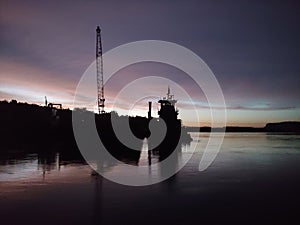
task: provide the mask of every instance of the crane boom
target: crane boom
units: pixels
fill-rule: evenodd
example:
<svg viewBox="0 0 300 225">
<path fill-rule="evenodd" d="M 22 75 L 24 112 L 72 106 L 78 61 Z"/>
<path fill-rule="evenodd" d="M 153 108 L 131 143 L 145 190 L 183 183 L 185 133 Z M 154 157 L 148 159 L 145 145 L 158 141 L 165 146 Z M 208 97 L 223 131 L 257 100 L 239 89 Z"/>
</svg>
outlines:
<svg viewBox="0 0 300 225">
<path fill-rule="evenodd" d="M 102 51 L 101 34 L 101 30 L 99 26 L 97 26 L 96 33 L 96 64 L 97 82 L 97 96 L 98 110 L 99 114 L 104 113 L 105 113 L 104 107 L 105 107 L 104 89 L 103 72 L 103 64 Z"/>
</svg>

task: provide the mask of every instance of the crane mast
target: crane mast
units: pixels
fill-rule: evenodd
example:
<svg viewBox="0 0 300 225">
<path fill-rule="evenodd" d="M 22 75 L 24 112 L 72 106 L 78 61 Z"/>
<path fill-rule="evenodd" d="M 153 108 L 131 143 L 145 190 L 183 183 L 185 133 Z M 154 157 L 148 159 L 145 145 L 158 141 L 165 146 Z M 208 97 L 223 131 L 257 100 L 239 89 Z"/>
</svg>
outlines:
<svg viewBox="0 0 300 225">
<path fill-rule="evenodd" d="M 102 51 L 101 34 L 101 30 L 99 26 L 97 26 L 96 33 L 96 64 L 97 82 L 97 98 L 98 110 L 99 114 L 104 113 L 105 113 L 104 107 L 105 107 L 104 89 L 103 72 L 103 64 Z"/>
</svg>

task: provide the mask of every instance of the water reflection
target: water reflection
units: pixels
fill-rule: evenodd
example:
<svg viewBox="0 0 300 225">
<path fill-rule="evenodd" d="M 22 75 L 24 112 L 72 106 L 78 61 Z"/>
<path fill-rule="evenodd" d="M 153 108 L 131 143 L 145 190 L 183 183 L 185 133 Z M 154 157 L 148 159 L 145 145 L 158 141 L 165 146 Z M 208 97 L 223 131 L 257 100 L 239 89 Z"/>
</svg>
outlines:
<svg viewBox="0 0 300 225">
<path fill-rule="evenodd" d="M 135 151 L 124 149 L 127 153 L 120 151 L 120 155 L 116 150 L 108 150 L 115 158 L 111 157 L 110 155 L 104 154 L 100 157 L 98 157 L 99 161 L 89 161 L 95 171 L 91 174 L 95 176 L 98 172 L 106 178 L 115 182 L 127 185 L 135 185 L 139 186 L 158 182 L 166 179 L 174 174 L 178 171 L 179 167 L 183 165 L 182 161 L 178 160 L 182 152 L 180 145 L 174 150 L 168 146 L 163 145 L 152 149 L 148 146 L 151 146 L 146 138 L 141 145 L 141 151 Z"/>
<path fill-rule="evenodd" d="M 256 167 L 251 169 L 264 168 L 272 168 L 275 159 L 279 162 L 284 163 L 291 160 L 288 155 L 300 154 L 300 140 L 299 135 L 277 135 L 255 134 L 256 133 L 246 134 L 231 133 L 227 134 L 220 152 L 219 156 L 210 168 L 211 169 L 230 168 L 234 169 L 243 160 L 247 162 L 242 168 L 244 168 L 249 163 L 255 163 Z M 67 171 L 73 170 L 75 175 L 79 174 L 78 169 L 83 167 L 85 172 L 88 171 L 84 176 L 95 175 L 85 161 L 79 152 L 73 150 L 57 148 L 55 149 L 33 150 L 29 149 L 15 150 L 2 150 L 0 154 L 0 181 L 15 181 L 21 179 L 25 179 L 38 178 L 44 180 L 51 174 L 52 178 Z M 105 159 L 95 166 L 102 169 L 106 173 L 110 173 L 119 174 L 125 178 L 129 176 L 123 166 L 125 163 L 137 166 L 147 166 L 146 174 L 141 174 L 141 176 L 145 176 L 149 175 L 154 176 L 165 177 L 169 170 L 176 171 L 183 160 L 192 154 L 192 149 L 198 146 L 191 162 L 195 167 L 195 172 L 202 154 L 208 140 L 209 134 L 201 133 L 196 133 L 192 134 L 193 140 L 190 146 L 184 146 L 175 150 L 175 154 L 170 157 L 168 166 L 157 163 L 164 160 L 168 155 L 164 148 L 160 151 L 154 150 L 150 151 L 147 140 L 141 142 L 141 151 L 133 154 L 118 154 L 114 152 L 120 161 Z"/>
<path fill-rule="evenodd" d="M 191 146 L 180 149 L 174 156 L 172 164 L 174 171 L 185 156 L 191 154 L 191 150 L 198 142 L 200 146 L 187 165 L 174 176 L 159 184 L 143 187 L 131 187 L 117 184 L 98 176 L 91 176 L 91 168 L 76 154 L 72 154 L 60 149 L 60 151 L 50 150 L 43 153 L 31 151 L 23 152 L 11 151 L 1 152 L 0 159 L 0 206 L 1 224 L 38 224 L 56 224 L 59 220 L 61 224 L 140 224 L 146 219 L 148 224 L 191 224 L 195 223 L 212 224 L 229 224 L 236 219 L 238 225 L 251 215 L 257 215 L 250 224 L 264 223 L 269 224 L 281 220 L 282 224 L 286 224 L 286 218 L 296 217 L 299 210 L 300 170 L 300 146 L 299 137 L 289 136 L 268 136 L 264 134 L 227 134 L 220 153 L 209 169 L 201 173 L 197 170 L 199 161 L 208 138 L 208 134 L 194 134 Z M 164 157 L 156 151 L 149 151 L 148 145 L 144 142 L 137 166 L 148 166 L 148 173 L 164 176 L 166 168 L 157 164 Z M 108 173 L 124 174 L 123 167 L 124 163 L 102 165 L 109 168 Z M 37 177 L 39 182 L 32 182 L 32 177 Z"/>
<path fill-rule="evenodd" d="M 54 170 L 59 171 L 61 166 L 60 157 L 60 153 L 51 153 L 43 154 L 32 153 L 28 154 L 8 154 L 6 157 L 2 156 L 0 162 L 0 181 L 7 181 L 11 180 L 22 179 L 42 175 L 43 178 L 45 178 L 46 174 Z"/>
<path fill-rule="evenodd" d="M 61 149 L 57 151 L 46 149 L 43 151 L 40 150 L 35 152 L 26 148 L 26 151 L 22 150 L 18 151 L 7 151 L 3 154 L 0 155 L 0 181 L 11 181 L 21 179 L 41 177 L 44 181 L 48 174 L 58 174 L 67 168 L 73 168 L 84 165 L 88 168 L 87 164 L 79 152 Z M 127 152 L 128 154 L 113 150 L 109 152 L 118 160 L 110 160 L 110 158 L 103 158 L 99 161 L 96 162 L 96 168 L 105 172 L 114 172 L 119 171 L 124 163 L 136 166 L 148 166 L 148 175 L 154 172 L 163 177 L 167 176 L 170 169 L 176 171 L 178 167 L 178 158 L 181 153 L 181 148 L 176 148 L 169 159 L 168 165 L 161 164 L 158 169 L 157 163 L 162 161 L 170 155 L 170 150 L 166 149 L 161 149 L 149 150 L 148 141 L 145 139 L 141 144 L 141 151 Z M 90 175 L 96 175 L 96 171 L 92 171 Z"/>
</svg>

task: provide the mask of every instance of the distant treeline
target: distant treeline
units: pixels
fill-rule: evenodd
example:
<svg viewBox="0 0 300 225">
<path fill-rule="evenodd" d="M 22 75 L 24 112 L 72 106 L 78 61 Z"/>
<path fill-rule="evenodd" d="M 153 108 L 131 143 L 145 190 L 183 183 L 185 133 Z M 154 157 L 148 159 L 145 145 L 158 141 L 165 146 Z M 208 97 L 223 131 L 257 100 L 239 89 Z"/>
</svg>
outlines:
<svg viewBox="0 0 300 225">
<path fill-rule="evenodd" d="M 229 126 L 221 128 L 201 127 L 186 127 L 186 128 L 188 132 L 223 132 L 224 130 L 227 132 L 266 132 L 291 133 L 300 133 L 300 122 L 292 121 L 287 121 L 289 122 L 271 123 L 267 123 L 265 127 L 258 128 L 254 127 L 249 127 Z"/>
<path fill-rule="evenodd" d="M 76 145 L 74 138 L 72 126 L 72 111 L 68 109 L 58 109 L 32 104 L 18 102 L 15 100 L 9 101 L 0 101 L 0 140 L 2 144 L 10 145 L 16 145 L 21 146 L 27 143 L 33 144 L 38 147 L 42 146 L 46 147 L 51 143 L 55 143 Z M 280 123 L 269 123 L 264 127 L 260 128 L 248 127 L 229 126 L 225 128 L 225 132 L 280 132 L 284 133 L 289 132 L 300 133 L 300 122 L 282 122 Z M 142 139 L 149 135 L 148 124 L 148 119 L 145 117 L 129 117 L 130 125 L 132 131 L 138 138 Z M 224 131 L 224 128 L 198 127 L 183 127 L 182 132 L 219 132 Z M 98 124 L 101 126 L 108 126 L 106 122 L 110 121 L 109 117 L 108 119 L 101 119 Z M 123 116 L 119 116 L 114 111 L 113 113 L 107 114 L 107 116 L 114 115 L 121 120 L 126 118 Z M 101 115 L 95 114 L 97 121 Z M 111 130 L 109 126 L 107 130 Z M 104 133 L 103 136 L 107 136 Z"/>
</svg>

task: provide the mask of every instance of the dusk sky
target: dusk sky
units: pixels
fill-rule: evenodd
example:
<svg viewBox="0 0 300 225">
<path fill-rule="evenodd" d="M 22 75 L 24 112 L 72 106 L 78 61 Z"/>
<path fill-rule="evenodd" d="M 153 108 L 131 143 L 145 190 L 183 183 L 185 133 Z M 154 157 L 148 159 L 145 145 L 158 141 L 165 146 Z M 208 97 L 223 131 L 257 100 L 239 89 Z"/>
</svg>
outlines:
<svg viewBox="0 0 300 225">
<path fill-rule="evenodd" d="M 191 50 L 204 60 L 214 73 L 223 91 L 227 107 L 228 125 L 241 125 L 262 126 L 268 122 L 300 120 L 300 1 L 245 1 L 241 0 L 231 1 L 142 1 L 83 1 L 6 1 L 0 0 L 0 100 L 15 100 L 43 105 L 45 95 L 52 102 L 61 103 L 66 107 L 71 107 L 76 87 L 83 73 L 95 59 L 95 30 L 97 25 L 101 25 L 103 48 L 104 52 L 123 44 L 141 40 L 162 40 L 176 43 Z M 206 123 L 207 108 L 203 95 L 181 71 L 173 67 L 156 63 L 144 63 L 130 66 L 121 70 L 106 88 L 106 98 L 109 106 L 111 96 L 125 85 L 130 80 L 136 77 L 162 74 L 190 90 L 191 96 L 198 106 L 202 124 Z M 195 125 L 193 117 L 189 112 L 189 108 L 175 91 L 182 120 L 187 125 Z M 158 96 L 164 96 L 168 83 L 159 83 L 154 86 L 145 84 L 135 95 L 145 96 L 148 88 L 155 88 Z M 147 101 L 145 101 L 145 109 L 135 111 L 146 117 Z M 128 96 L 123 99 L 124 105 L 132 96 Z"/>
</svg>

